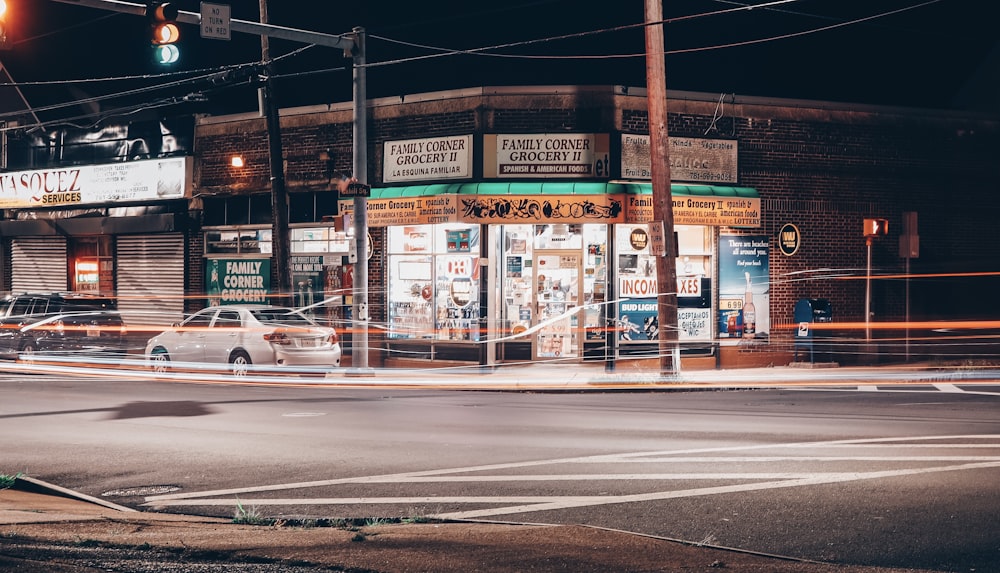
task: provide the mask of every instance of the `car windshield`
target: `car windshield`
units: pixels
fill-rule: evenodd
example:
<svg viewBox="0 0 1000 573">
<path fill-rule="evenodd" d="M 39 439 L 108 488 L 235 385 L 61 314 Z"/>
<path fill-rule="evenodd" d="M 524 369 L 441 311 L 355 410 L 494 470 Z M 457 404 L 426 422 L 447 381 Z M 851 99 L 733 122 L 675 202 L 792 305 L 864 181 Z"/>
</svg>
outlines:
<svg viewBox="0 0 1000 573">
<path fill-rule="evenodd" d="M 269 309 L 256 309 L 250 311 L 254 318 L 263 324 L 273 324 L 303 326 L 315 326 L 315 323 L 303 315 L 291 309 L 275 308 Z"/>
</svg>

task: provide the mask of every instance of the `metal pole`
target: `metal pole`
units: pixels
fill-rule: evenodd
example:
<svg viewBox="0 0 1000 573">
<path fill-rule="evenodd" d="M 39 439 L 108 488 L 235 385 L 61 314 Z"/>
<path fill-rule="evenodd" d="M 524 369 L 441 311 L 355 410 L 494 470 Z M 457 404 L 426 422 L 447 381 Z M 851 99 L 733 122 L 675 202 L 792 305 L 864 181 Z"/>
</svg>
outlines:
<svg viewBox="0 0 1000 573">
<path fill-rule="evenodd" d="M 865 345 L 866 361 L 871 359 L 870 353 L 871 349 L 870 311 L 871 299 L 871 270 L 872 248 L 873 237 L 866 237 L 867 253 L 866 287 L 865 300 Z"/>
<path fill-rule="evenodd" d="M 288 222 L 288 201 L 285 181 L 279 112 L 273 94 L 273 67 L 270 60 L 268 35 L 261 35 L 263 74 L 263 83 L 259 90 L 259 98 L 266 125 L 269 155 L 272 219 L 272 256 L 275 263 L 275 273 L 277 281 L 277 297 L 282 305 L 290 301 L 291 287 L 289 244 L 290 240 Z M 260 0 L 260 16 L 262 24 L 266 24 L 267 16 L 266 0 Z"/>
<path fill-rule="evenodd" d="M 347 373 L 355 376 L 375 374 L 369 367 L 369 320 L 368 293 L 368 232 L 367 197 L 355 197 L 353 201 L 354 229 L 356 248 L 356 259 L 354 276 L 351 366 Z M 363 27 L 355 27 L 353 31 L 355 35 L 353 55 L 353 176 L 360 182 L 367 183 L 367 130 L 366 57 L 365 53 L 366 35 Z"/>
<path fill-rule="evenodd" d="M 905 283 L 905 320 L 906 324 L 905 337 L 905 359 L 908 363 L 910 359 L 910 271 L 910 237 L 907 235 L 907 249 L 905 261 L 905 272 L 906 276 Z"/>
</svg>

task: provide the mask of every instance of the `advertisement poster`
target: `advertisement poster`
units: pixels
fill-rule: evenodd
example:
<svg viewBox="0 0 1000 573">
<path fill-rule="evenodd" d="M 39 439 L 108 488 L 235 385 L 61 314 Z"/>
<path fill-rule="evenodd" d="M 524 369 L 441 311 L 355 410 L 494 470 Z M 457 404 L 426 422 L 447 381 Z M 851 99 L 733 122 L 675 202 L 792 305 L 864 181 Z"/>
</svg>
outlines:
<svg viewBox="0 0 1000 573">
<path fill-rule="evenodd" d="M 765 235 L 723 235 L 719 239 L 719 320 L 718 325 L 720 338 L 764 341 L 768 339 L 770 326 L 769 307 L 769 238 Z"/>
<path fill-rule="evenodd" d="M 294 290 L 293 305 L 298 308 L 307 307 L 320 302 L 324 299 L 324 287 L 326 282 L 323 256 L 318 255 L 312 256 L 291 256 L 290 260 L 292 272 L 292 285 Z"/>
<path fill-rule="evenodd" d="M 619 342 L 642 342 L 659 340 L 658 308 L 657 299 L 653 297 L 627 300 L 619 303 L 617 324 Z"/>
<path fill-rule="evenodd" d="M 228 304 L 267 303 L 270 286 L 270 259 L 210 259 L 206 266 L 206 289 L 210 305 Z"/>
</svg>

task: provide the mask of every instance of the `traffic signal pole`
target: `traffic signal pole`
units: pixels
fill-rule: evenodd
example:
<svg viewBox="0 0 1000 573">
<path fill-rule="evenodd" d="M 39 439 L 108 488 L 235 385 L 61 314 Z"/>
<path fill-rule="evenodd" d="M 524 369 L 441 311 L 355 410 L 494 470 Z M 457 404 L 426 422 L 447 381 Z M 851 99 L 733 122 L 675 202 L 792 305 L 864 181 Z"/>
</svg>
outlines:
<svg viewBox="0 0 1000 573">
<path fill-rule="evenodd" d="M 354 90 L 353 107 L 354 129 L 353 154 L 354 177 L 367 184 L 367 107 L 364 38 L 364 28 L 354 28 L 350 34 L 334 35 L 231 18 L 229 27 L 231 31 L 287 40 L 304 44 L 313 44 L 342 50 L 345 56 L 352 56 Z M 366 375 L 370 373 L 368 355 L 368 294 L 367 239 L 368 233 L 367 198 L 354 198 L 354 224 L 357 253 L 352 310 L 353 323 L 351 356 L 352 362 L 351 374 Z M 55 2 L 146 17 L 147 4 L 116 0 L 54 0 Z M 176 22 L 201 26 L 201 13 L 178 11 Z M 286 229 L 281 236 L 273 230 L 272 241 L 281 242 L 282 248 L 275 249 L 275 253 L 281 252 L 288 253 L 289 234 Z M 277 157 L 277 165 L 283 175 L 283 158 Z M 276 264 L 288 266 L 289 259 L 280 261 Z M 272 157 L 272 166 L 276 163 Z"/>
</svg>

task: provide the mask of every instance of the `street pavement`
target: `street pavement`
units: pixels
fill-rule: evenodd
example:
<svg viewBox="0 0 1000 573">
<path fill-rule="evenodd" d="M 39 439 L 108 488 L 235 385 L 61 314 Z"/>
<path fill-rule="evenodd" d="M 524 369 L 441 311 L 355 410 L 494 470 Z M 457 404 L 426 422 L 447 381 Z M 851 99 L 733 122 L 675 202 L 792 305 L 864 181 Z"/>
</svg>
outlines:
<svg viewBox="0 0 1000 573">
<path fill-rule="evenodd" d="M 778 573 L 918 573 L 913 569 L 895 569 L 822 563 L 590 527 L 472 521 L 342 524 L 336 528 L 289 522 L 239 523 L 220 518 L 137 511 L 23 476 L 12 489 L 0 490 L 0 571 L 30 571 L 34 573 L 89 573 L 99 571 L 132 571 L 290 573 L 324 570 L 363 572 L 528 572 L 571 571 L 577 573 L 631 571 Z M 356 386 L 422 386 L 527 391 L 725 388 L 760 388 L 773 386 L 940 383 L 997 381 L 996 369 L 938 370 L 927 365 L 882 367 L 823 368 L 782 367 L 684 372 L 666 377 L 640 369 L 605 370 L 604 366 L 535 364 L 487 370 L 476 368 L 352 371 L 348 369 L 327 378 L 304 378 L 296 383 Z M 273 382 L 288 383 L 288 377 L 275 377 Z"/>
<path fill-rule="evenodd" d="M 584 526 L 474 522 L 375 523 L 320 527 L 289 523 L 240 524 L 218 518 L 137 511 L 64 490 L 54 485 L 24 477 L 14 489 L 0 490 L 0 571 L 41 573 L 152 572 L 195 573 L 306 573 L 316 571 L 367 573 L 571 572 L 578 573 L 635 572 L 647 571 L 709 573 L 721 570 L 743 573 L 923 573 L 918 570 L 838 565 L 740 551 Z"/>
</svg>

